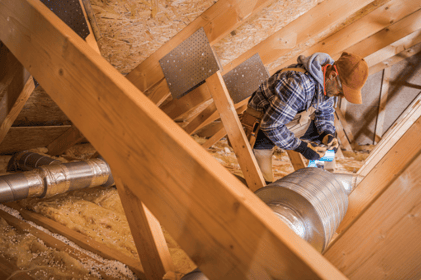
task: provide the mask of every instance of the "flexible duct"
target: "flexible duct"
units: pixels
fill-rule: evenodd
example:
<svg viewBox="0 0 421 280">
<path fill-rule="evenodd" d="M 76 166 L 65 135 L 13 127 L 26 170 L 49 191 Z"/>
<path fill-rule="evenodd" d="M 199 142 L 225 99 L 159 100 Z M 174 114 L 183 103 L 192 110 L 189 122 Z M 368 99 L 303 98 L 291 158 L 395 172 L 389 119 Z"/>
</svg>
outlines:
<svg viewBox="0 0 421 280">
<path fill-rule="evenodd" d="M 5 175 L 0 177 L 0 203 L 15 201 L 32 197 L 43 198 L 74 190 L 99 186 L 109 186 L 114 183 L 109 166 L 103 159 L 99 158 L 92 159 L 85 161 L 58 164 L 61 162 L 54 160 L 50 160 L 46 157 L 35 153 L 22 152 L 11 159 L 8 166 L 12 169 L 17 170 L 27 170 L 34 169 L 20 173 Z M 50 165 L 41 165 L 45 163 Z"/>
</svg>

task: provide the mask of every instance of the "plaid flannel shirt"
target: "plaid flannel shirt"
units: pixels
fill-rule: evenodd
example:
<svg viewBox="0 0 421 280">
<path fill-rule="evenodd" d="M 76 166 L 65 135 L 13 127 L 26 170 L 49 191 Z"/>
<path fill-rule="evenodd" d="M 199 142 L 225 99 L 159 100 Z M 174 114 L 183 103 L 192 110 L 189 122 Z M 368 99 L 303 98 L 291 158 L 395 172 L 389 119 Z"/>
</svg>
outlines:
<svg viewBox="0 0 421 280">
<path fill-rule="evenodd" d="M 262 84 L 253 94 L 248 104 L 252 108 L 256 110 L 265 112 L 261 125 L 261 129 L 270 140 L 278 147 L 288 150 L 293 150 L 297 148 L 301 142 L 285 125 L 291 121 L 297 113 L 303 112 L 312 106 L 316 108 L 314 121 L 319 135 L 324 132 L 333 134 L 335 132 L 334 121 L 334 98 L 324 96 L 322 87 L 308 72 L 304 73 L 297 71 L 288 71 L 282 72 L 278 71 Z M 296 65 L 291 67 L 298 67 Z"/>
</svg>

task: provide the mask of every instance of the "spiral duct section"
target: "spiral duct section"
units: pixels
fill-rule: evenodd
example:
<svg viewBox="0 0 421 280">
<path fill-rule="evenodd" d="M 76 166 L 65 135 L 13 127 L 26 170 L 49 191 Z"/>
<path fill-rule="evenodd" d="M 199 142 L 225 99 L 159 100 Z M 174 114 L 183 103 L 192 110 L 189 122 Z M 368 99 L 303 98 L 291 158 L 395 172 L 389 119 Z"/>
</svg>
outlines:
<svg viewBox="0 0 421 280">
<path fill-rule="evenodd" d="M 33 197 L 39 198 L 50 197 L 54 195 L 74 190 L 100 186 L 111 186 L 114 182 L 110 169 L 107 163 L 101 158 L 90 159 L 86 161 L 63 163 L 47 157 L 38 154 L 25 152 L 13 158 L 9 162 L 9 166 L 16 170 L 30 170 L 24 172 L 0 176 L 0 203 L 10 202 Z M 40 165 L 45 162 L 48 165 Z"/>
<path fill-rule="evenodd" d="M 256 195 L 262 199 L 274 212 L 278 218 L 288 225 L 294 232 L 308 242 L 319 251 L 322 252 L 327 246 L 345 215 L 348 207 L 348 195 L 355 187 L 358 181 L 354 175 L 344 174 L 336 174 L 328 172 L 318 168 L 305 168 L 296 171 L 257 191 Z"/>
</svg>

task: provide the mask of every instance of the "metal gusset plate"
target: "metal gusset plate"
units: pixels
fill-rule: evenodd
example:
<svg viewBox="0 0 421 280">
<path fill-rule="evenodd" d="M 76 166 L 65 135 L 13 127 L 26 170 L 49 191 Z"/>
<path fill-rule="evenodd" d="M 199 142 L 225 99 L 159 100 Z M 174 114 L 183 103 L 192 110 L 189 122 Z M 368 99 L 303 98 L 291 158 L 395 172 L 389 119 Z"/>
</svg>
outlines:
<svg viewBox="0 0 421 280">
<path fill-rule="evenodd" d="M 42 4 L 43 3 L 52 11 L 76 33 L 84 39 L 90 34 L 86 19 L 83 13 L 81 5 L 79 0 L 41 0 Z"/>
<path fill-rule="evenodd" d="M 203 28 L 201 28 L 180 44 L 159 61 L 173 98 L 178 99 L 187 93 L 198 84 L 202 82 L 215 73 L 220 69 L 216 58 L 211 48 L 208 40 Z"/>
<path fill-rule="evenodd" d="M 260 58 L 259 54 L 256 54 L 223 76 L 226 86 L 232 99 L 235 104 L 245 99 L 251 95 L 255 90 L 257 90 L 261 83 L 270 77 Z"/>
</svg>

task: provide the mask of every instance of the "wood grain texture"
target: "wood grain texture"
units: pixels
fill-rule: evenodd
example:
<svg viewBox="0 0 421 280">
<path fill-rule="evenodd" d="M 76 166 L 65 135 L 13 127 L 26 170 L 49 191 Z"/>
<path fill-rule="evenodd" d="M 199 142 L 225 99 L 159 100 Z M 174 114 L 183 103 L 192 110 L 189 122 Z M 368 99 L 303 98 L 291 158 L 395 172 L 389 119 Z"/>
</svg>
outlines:
<svg viewBox="0 0 421 280">
<path fill-rule="evenodd" d="M 149 279 L 161 279 L 168 273 L 175 272 L 175 268 L 169 252 L 167 244 L 159 222 L 156 219 L 138 198 L 134 195 L 130 191 L 119 178 L 115 178 L 116 185 L 130 228 L 143 269 L 148 280 Z"/>
<path fill-rule="evenodd" d="M 46 147 L 50 143 L 72 127 L 69 125 L 65 125 L 61 126 L 44 126 L 36 127 L 38 126 L 28 127 L 11 127 L 3 142 L 0 145 L 0 154 L 10 154 L 21 151 L 36 148 L 42 147 Z"/>
<path fill-rule="evenodd" d="M 126 78 L 142 91 L 145 91 L 163 79 L 164 75 L 159 64 L 159 60 L 199 29 L 203 27 L 210 44 L 213 45 L 226 35 L 239 26 L 246 20 L 254 15 L 274 1 L 272 0 L 221 0 L 217 2 L 165 44 L 129 73 Z"/>
<path fill-rule="evenodd" d="M 250 190 L 254 192 L 266 185 L 259 166 L 240 122 L 232 100 L 227 89 L 222 76 L 219 71 L 205 80 L 210 91 L 224 127 L 237 158 L 245 179 Z"/>
<path fill-rule="evenodd" d="M 290 150 L 286 150 L 286 151 L 288 155 L 292 165 L 295 171 L 296 170 L 301 169 L 306 167 L 305 164 L 305 163 L 300 153 Z"/>
<path fill-rule="evenodd" d="M 421 224 L 419 220 L 421 213 L 420 201 L 421 197 L 421 174 L 419 170 L 421 163 L 420 150 L 410 155 L 411 160 L 405 165 L 397 167 L 400 174 L 388 182 L 384 190 L 359 217 L 349 229 L 335 240 L 333 245 L 324 253 L 325 257 L 341 270 L 349 279 L 419 279 L 421 275 L 421 243 L 416 241 L 421 238 Z"/>
<path fill-rule="evenodd" d="M 66 150 L 85 139 L 85 138 L 81 132 L 74 126 L 73 125 L 70 129 L 66 130 L 66 132 L 61 135 L 52 142 L 47 146 L 48 152 L 49 155 L 53 156 L 60 155 L 66 151 Z"/>
<path fill-rule="evenodd" d="M 143 94 L 98 54 L 86 46 L 85 42 L 76 35 L 38 0 L 1 0 L 0 8 L 0 38 L 25 67 L 29 67 L 35 78 L 40 81 L 53 99 L 101 154 L 134 195 L 142 200 L 148 208 L 205 274 L 212 278 L 223 279 L 246 278 L 285 278 L 344 279 L 343 275 L 308 244 L 277 219 L 270 209 L 243 185 Z M 76 65 L 68 61 L 79 61 Z M 32 24 L 36 18 L 38 25 Z"/>
<path fill-rule="evenodd" d="M 420 145 L 416 144 L 421 142 L 421 119 L 418 119 L 393 147 L 387 151 L 383 158 L 379 161 L 371 171 L 350 195 L 349 198 L 349 207 L 347 212 L 337 231 L 339 233 L 345 232 L 347 228 L 351 227 L 357 218 L 363 213 L 365 209 L 369 207 L 378 196 L 382 194 L 392 181 L 399 177 L 406 165 L 410 163 L 414 156 L 418 154 L 421 150 Z"/>
<path fill-rule="evenodd" d="M 338 59 L 343 51 L 348 51 L 364 57 L 370 54 L 366 52 L 364 48 L 360 50 L 358 48 L 352 47 L 362 42 L 366 38 L 369 40 L 371 36 L 404 18 L 420 8 L 421 2 L 420 0 L 392 0 L 378 7 L 377 9 L 318 43 L 312 46 L 299 54 L 307 56 L 317 52 L 322 52 L 329 53 L 333 59 Z M 295 58 L 285 62 L 279 67 L 270 71 L 272 74 L 278 70 L 296 62 Z"/>
</svg>

